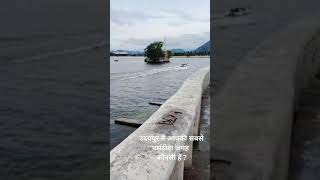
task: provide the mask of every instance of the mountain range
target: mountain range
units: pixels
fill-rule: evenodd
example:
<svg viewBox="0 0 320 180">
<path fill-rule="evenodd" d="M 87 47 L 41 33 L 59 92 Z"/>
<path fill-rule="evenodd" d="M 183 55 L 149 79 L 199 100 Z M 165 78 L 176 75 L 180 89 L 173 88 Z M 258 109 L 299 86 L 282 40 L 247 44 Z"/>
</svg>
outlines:
<svg viewBox="0 0 320 180">
<path fill-rule="evenodd" d="M 193 51 L 197 53 L 205 53 L 210 52 L 210 41 L 209 41 L 205 43 L 194 50 Z M 118 50 L 114 51 L 111 52 L 126 52 L 130 55 L 142 55 L 145 53 L 142 51 L 135 51 L 121 50 Z M 180 53 L 184 53 L 187 51 L 183 49 L 175 48 L 177 49 L 171 49 L 172 52 L 177 54 Z"/>
<path fill-rule="evenodd" d="M 210 41 L 207 42 L 196 49 L 194 50 L 197 54 L 198 53 L 210 52 Z"/>
</svg>

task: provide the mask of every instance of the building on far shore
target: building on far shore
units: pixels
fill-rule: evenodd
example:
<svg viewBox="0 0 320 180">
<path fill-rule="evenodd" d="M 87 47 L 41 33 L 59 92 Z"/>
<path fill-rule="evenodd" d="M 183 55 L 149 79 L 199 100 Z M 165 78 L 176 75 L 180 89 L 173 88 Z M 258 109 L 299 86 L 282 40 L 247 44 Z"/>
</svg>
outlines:
<svg viewBox="0 0 320 180">
<path fill-rule="evenodd" d="M 109 54 L 112 56 L 127 56 L 130 54 L 128 52 L 124 51 L 114 51 Z"/>
</svg>

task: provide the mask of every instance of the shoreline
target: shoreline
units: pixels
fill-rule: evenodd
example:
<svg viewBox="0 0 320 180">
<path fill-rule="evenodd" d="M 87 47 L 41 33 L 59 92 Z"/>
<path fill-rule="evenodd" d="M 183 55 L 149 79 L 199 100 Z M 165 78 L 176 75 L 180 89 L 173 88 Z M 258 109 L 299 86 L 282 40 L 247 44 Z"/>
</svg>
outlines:
<svg viewBox="0 0 320 180">
<path fill-rule="evenodd" d="M 172 56 L 169 58 L 209 58 L 212 56 Z M 143 56 L 110 56 L 110 58 L 113 57 L 145 57 Z"/>
</svg>

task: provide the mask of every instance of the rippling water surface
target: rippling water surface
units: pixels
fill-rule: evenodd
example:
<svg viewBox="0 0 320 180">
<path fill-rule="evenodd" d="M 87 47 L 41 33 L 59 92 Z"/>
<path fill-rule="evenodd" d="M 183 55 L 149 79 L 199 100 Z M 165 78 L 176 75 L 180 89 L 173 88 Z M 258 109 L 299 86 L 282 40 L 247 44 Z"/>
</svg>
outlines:
<svg viewBox="0 0 320 180">
<path fill-rule="evenodd" d="M 110 106 L 111 116 L 110 120 L 111 148 L 115 147 L 119 143 L 136 129 L 120 125 L 115 125 L 114 120 L 118 118 L 141 119 L 145 120 L 156 111 L 159 107 L 149 105 L 149 101 L 158 101 L 163 102 L 175 93 L 179 89 L 183 82 L 185 80 L 194 72 L 204 67 L 209 66 L 210 58 L 208 57 L 192 57 L 188 58 L 182 57 L 176 58 L 172 58 L 170 63 L 152 65 L 144 63 L 144 57 L 110 57 Z M 186 62 L 189 66 L 182 67 L 180 66 Z M 119 61 L 114 61 L 116 59 Z"/>
</svg>

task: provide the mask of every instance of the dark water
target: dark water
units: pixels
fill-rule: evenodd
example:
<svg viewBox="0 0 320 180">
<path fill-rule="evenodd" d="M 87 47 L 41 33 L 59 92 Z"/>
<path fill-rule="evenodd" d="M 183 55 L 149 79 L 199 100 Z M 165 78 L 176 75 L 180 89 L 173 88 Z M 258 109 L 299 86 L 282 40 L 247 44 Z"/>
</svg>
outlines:
<svg viewBox="0 0 320 180">
<path fill-rule="evenodd" d="M 105 179 L 107 130 L 108 116 L 105 109 L 105 97 L 107 96 L 105 86 L 105 67 L 103 61 L 102 49 L 76 54 L 45 58 L 38 61 L 30 61 L 26 63 L 7 64 L 0 67 L 0 78 L 1 84 L 0 95 L 0 180 L 71 180 L 94 179 L 92 175 L 98 179 Z M 89 59 L 91 64 L 87 65 Z"/>
<path fill-rule="evenodd" d="M 158 106 L 153 106 L 149 105 L 149 101 L 158 101 L 163 102 L 175 93 L 179 89 L 183 82 L 185 80 L 194 72 L 204 67 L 209 66 L 210 58 L 206 57 L 178 58 L 171 58 L 171 62 L 169 63 L 154 65 L 146 64 L 143 57 L 111 57 L 110 66 L 110 70 L 111 74 L 110 79 L 110 110 L 111 114 L 110 123 L 110 134 L 111 138 L 110 143 L 111 148 L 115 147 L 119 143 L 136 129 L 120 125 L 115 125 L 114 120 L 118 118 L 140 119 L 145 120 L 155 112 L 158 108 Z M 187 67 L 180 67 L 184 63 L 188 63 Z M 113 61 L 117 59 L 120 61 Z"/>
</svg>

